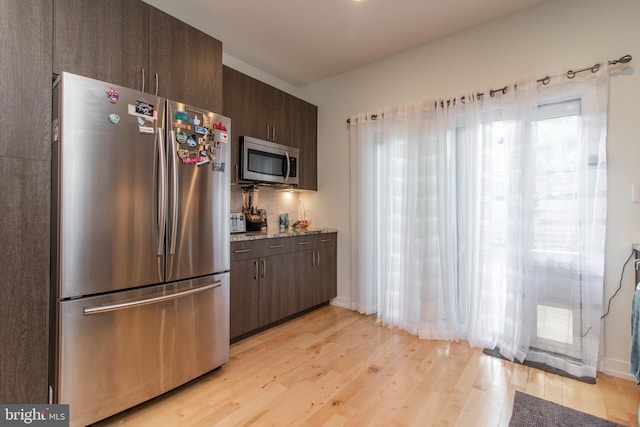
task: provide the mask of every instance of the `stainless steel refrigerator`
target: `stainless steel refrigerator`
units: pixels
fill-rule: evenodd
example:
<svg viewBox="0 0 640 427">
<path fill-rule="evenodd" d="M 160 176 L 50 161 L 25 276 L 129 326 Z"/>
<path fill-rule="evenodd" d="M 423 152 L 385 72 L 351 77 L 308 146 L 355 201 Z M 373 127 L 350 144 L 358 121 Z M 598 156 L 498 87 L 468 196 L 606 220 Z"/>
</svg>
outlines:
<svg viewBox="0 0 640 427">
<path fill-rule="evenodd" d="M 52 297 L 50 394 L 52 403 L 70 403 L 71 425 L 84 425 L 103 419 L 176 387 L 222 365 L 229 359 L 229 205 L 230 201 L 229 148 L 230 120 L 226 117 L 138 91 L 64 72 L 54 84 L 52 134 Z"/>
</svg>

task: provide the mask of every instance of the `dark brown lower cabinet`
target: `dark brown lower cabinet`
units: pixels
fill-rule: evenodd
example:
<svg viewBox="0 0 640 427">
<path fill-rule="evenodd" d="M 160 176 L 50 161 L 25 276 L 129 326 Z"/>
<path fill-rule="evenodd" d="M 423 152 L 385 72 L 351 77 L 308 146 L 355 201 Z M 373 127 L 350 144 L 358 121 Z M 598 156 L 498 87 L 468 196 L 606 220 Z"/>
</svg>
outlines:
<svg viewBox="0 0 640 427">
<path fill-rule="evenodd" d="M 281 320 L 328 301 L 337 295 L 336 276 L 337 270 L 336 233 L 323 233 L 321 234 L 232 242 L 231 247 L 230 335 L 231 339 L 247 336 L 253 331 L 258 331 Z"/>
<path fill-rule="evenodd" d="M 333 246 L 322 247 L 318 249 L 317 262 L 316 270 L 317 269 L 318 280 L 315 295 L 317 304 L 329 300 L 337 296 L 337 247 L 335 244 L 335 234 L 333 234 L 334 238 L 331 240 L 334 242 Z"/>
<path fill-rule="evenodd" d="M 307 235 L 294 238 L 294 246 L 303 249 L 296 251 L 295 274 L 296 289 L 298 294 L 298 306 L 299 312 L 323 303 L 337 296 L 337 250 L 336 233 L 328 233 L 326 234 Z"/>
<path fill-rule="evenodd" d="M 259 327 L 259 287 L 258 276 L 259 258 L 250 259 L 231 262 L 230 303 L 230 337 L 236 337 L 244 334 Z"/>
<path fill-rule="evenodd" d="M 259 326 L 262 327 L 296 313 L 295 296 L 293 277 L 293 254 L 288 253 L 261 258 L 259 268 L 260 272 L 259 299 Z"/>
</svg>

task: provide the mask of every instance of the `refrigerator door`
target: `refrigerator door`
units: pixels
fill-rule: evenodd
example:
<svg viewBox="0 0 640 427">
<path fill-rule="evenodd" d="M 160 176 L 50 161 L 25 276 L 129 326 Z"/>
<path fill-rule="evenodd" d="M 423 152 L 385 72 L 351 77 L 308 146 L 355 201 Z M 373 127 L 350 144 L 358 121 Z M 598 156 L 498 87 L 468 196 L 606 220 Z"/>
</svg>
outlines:
<svg viewBox="0 0 640 427">
<path fill-rule="evenodd" d="M 59 338 L 60 342 L 57 402 L 70 404 L 71 426 L 84 426 L 105 418 L 149 399 L 187 382 L 225 363 L 229 358 L 229 272 L 188 281 L 98 296 L 59 302 L 60 312 Z"/>
<path fill-rule="evenodd" d="M 54 99 L 59 99 L 59 116 L 53 120 L 53 177 L 54 207 L 57 217 L 54 226 L 54 260 L 58 259 L 54 266 L 53 282 L 58 287 L 60 299 L 94 294 L 163 282 L 164 209 L 162 201 L 167 188 L 161 183 L 167 171 L 162 165 L 165 152 L 163 128 L 164 124 L 164 99 L 115 85 L 63 72 L 60 82 L 54 90 Z"/>
<path fill-rule="evenodd" d="M 229 255 L 230 235 L 229 215 L 230 209 L 230 175 L 229 171 L 230 153 L 229 144 L 230 118 L 171 101 L 167 101 L 167 159 L 168 167 L 167 254 L 166 281 L 173 281 L 230 270 L 230 259 Z"/>
</svg>

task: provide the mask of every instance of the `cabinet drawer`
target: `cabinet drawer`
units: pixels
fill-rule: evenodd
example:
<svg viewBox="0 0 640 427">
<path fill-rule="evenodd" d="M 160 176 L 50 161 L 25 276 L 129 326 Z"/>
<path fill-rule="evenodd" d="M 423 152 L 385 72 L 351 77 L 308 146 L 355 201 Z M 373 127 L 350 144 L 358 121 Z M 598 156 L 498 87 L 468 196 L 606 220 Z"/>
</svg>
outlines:
<svg viewBox="0 0 640 427">
<path fill-rule="evenodd" d="M 293 240 L 287 237 L 283 237 L 281 238 L 273 238 L 265 239 L 261 241 L 261 256 L 268 256 L 291 252 L 292 248 L 291 244 Z"/>
<path fill-rule="evenodd" d="M 337 244 L 337 233 L 323 233 L 316 236 L 318 241 L 318 248 L 336 246 Z"/>
<path fill-rule="evenodd" d="M 293 245 L 292 250 L 296 251 L 316 249 L 318 244 L 318 238 L 317 240 L 318 235 L 313 234 L 307 235 L 297 236 L 293 238 Z"/>
<path fill-rule="evenodd" d="M 262 246 L 260 241 L 251 240 L 247 241 L 231 242 L 230 249 L 231 261 L 238 261 L 253 258 L 257 258 L 261 256 L 261 250 Z"/>
</svg>

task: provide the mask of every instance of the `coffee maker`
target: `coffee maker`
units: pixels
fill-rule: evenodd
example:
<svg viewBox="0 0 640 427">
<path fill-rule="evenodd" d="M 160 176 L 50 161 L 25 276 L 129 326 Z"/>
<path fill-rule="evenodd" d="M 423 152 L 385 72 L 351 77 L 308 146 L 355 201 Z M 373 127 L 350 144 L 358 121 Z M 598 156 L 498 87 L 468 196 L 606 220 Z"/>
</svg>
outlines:
<svg viewBox="0 0 640 427">
<path fill-rule="evenodd" d="M 258 209 L 257 204 L 258 204 L 259 188 L 258 184 L 249 186 L 241 187 L 241 190 L 243 202 L 243 213 L 245 214 L 246 224 L 246 231 L 251 232 L 262 231 L 263 227 L 266 229 L 267 225 L 267 219 L 266 210 L 262 209 Z"/>
</svg>

